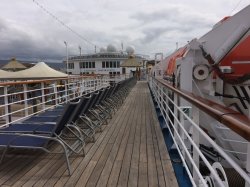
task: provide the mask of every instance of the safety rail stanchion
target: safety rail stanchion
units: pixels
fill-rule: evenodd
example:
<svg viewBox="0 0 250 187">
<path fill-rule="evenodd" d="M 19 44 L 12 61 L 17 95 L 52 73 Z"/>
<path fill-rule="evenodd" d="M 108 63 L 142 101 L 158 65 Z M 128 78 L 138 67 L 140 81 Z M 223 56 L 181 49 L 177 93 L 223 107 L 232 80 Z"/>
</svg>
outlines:
<svg viewBox="0 0 250 187">
<path fill-rule="evenodd" d="M 57 88 L 58 90 L 57 83 L 58 82 L 54 82 L 53 86 L 54 94 L 55 105 L 58 105 L 58 94 L 57 96 L 58 91 Z"/>
<path fill-rule="evenodd" d="M 248 142 L 247 149 L 247 154 L 246 167 L 246 171 L 248 172 L 249 178 L 250 176 L 250 142 Z M 246 183 L 245 187 L 250 187 L 250 183 Z"/>
<path fill-rule="evenodd" d="M 27 96 L 28 92 L 27 88 L 27 84 L 23 84 L 23 89 L 24 101 L 25 115 L 26 116 L 30 115 L 28 113 L 28 97 Z"/>
<path fill-rule="evenodd" d="M 5 116 L 5 120 L 7 125 L 10 121 L 9 117 L 10 119 L 9 115 L 10 115 L 9 112 L 9 107 L 8 92 L 8 86 L 4 86 L 4 96 L 5 110 L 5 114 L 9 114 L 7 116 Z"/>
<path fill-rule="evenodd" d="M 249 187 L 250 179 L 248 172 L 250 171 L 250 144 L 248 139 L 246 166 L 246 171 L 232 158 L 227 154 L 225 150 L 216 143 L 200 126 L 200 109 L 204 112 L 208 110 L 210 111 L 206 114 L 213 117 L 218 120 L 217 114 L 221 113 L 218 108 L 210 110 L 209 106 L 204 106 L 205 102 L 202 104 L 198 101 L 196 97 L 192 98 L 192 95 L 188 95 L 187 92 L 182 92 L 176 88 L 170 85 L 166 85 L 160 81 L 153 79 L 151 82 L 151 87 L 153 95 L 162 114 L 171 135 L 182 160 L 193 186 L 207 186 L 207 180 L 213 180 L 217 186 L 223 187 L 228 182 L 222 178 L 216 168 L 218 163 L 212 165 L 204 153 L 200 150 L 201 138 L 209 144 L 224 160 L 228 164 L 244 179 L 247 187 Z M 210 172 L 210 176 L 202 176 L 200 169 L 201 160 Z M 188 106 L 180 106 L 180 99 L 184 98 Z M 191 116 L 185 113 L 185 109 L 191 108 L 192 105 L 192 114 Z M 230 128 L 232 122 L 223 115 L 222 118 L 228 120 L 229 124 L 224 124 Z M 242 128 L 245 128 L 246 121 L 239 121 L 239 127 L 242 123 Z M 190 123 L 192 129 L 187 128 L 185 124 Z M 246 134 L 249 132 L 246 130 L 245 134 L 241 135 L 247 138 Z M 221 123 L 225 123 L 228 121 L 221 121 Z"/>
<path fill-rule="evenodd" d="M 192 107 L 192 116 L 194 123 L 196 123 L 198 126 L 200 122 L 199 115 L 199 109 L 197 107 L 193 106 Z M 195 128 L 191 129 L 193 130 L 193 135 L 192 135 L 194 143 L 199 147 L 200 141 L 200 135 L 199 131 Z M 193 153 L 193 159 L 195 164 L 198 169 L 199 169 L 199 167 L 200 159 L 199 154 L 194 148 Z M 197 173 L 196 173 L 194 169 L 193 170 L 193 176 L 194 180 L 198 186 L 199 183 L 199 177 Z"/>
<path fill-rule="evenodd" d="M 65 94 L 65 98 L 66 104 L 68 101 L 68 83 L 67 82 L 69 81 L 65 80 L 64 82 Z"/>
<path fill-rule="evenodd" d="M 41 96 L 42 106 L 42 110 L 45 110 L 46 106 L 45 99 L 45 86 L 44 82 L 41 82 Z"/>
</svg>

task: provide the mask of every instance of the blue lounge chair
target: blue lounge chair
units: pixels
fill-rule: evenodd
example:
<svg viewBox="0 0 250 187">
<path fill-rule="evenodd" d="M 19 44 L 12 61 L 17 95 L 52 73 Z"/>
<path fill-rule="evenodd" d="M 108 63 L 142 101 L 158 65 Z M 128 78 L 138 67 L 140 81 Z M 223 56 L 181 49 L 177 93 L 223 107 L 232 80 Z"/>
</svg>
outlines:
<svg viewBox="0 0 250 187">
<path fill-rule="evenodd" d="M 0 150 L 3 149 L 3 150 L 0 162 L 1 163 L 9 149 L 13 148 L 18 149 L 35 149 L 42 150 L 48 153 L 56 153 L 52 152 L 48 149 L 48 145 L 52 142 L 59 144 L 63 150 L 59 153 L 64 153 L 69 173 L 71 176 L 71 172 L 69 160 L 69 156 L 73 153 L 81 153 L 82 151 L 84 156 L 84 143 L 82 134 L 79 129 L 74 126 L 67 125 L 68 120 L 72 114 L 74 110 L 77 103 L 70 103 L 65 106 L 66 108 L 64 113 L 61 117 L 56 124 L 49 126 L 49 124 L 41 125 L 36 125 L 28 124 L 22 129 L 20 124 L 19 126 L 18 133 L 4 132 L 2 131 L 0 134 Z M 32 130 L 33 134 L 29 133 L 27 129 L 29 125 Z M 22 131 L 27 133 L 21 133 Z M 35 128 L 33 127 L 38 126 Z"/>
</svg>

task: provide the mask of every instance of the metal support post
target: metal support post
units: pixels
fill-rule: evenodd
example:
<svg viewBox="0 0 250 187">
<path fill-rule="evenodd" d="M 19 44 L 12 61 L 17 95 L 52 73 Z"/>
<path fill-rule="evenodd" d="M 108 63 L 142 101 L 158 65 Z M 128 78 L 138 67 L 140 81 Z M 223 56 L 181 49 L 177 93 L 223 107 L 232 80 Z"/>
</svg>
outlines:
<svg viewBox="0 0 250 187">
<path fill-rule="evenodd" d="M 10 117 L 11 119 L 9 112 L 9 107 L 8 92 L 8 87 L 6 86 L 4 86 L 4 99 L 5 113 L 6 116 L 5 117 L 6 124 L 7 124 L 11 121 Z"/>
<path fill-rule="evenodd" d="M 247 149 L 247 157 L 246 166 L 246 170 L 250 178 L 250 142 L 248 142 Z M 247 183 L 246 181 L 245 187 L 250 187 L 250 183 Z"/>
<path fill-rule="evenodd" d="M 45 104 L 46 106 L 45 99 L 45 95 L 44 86 L 44 82 L 42 82 L 41 85 L 41 95 L 42 105 L 42 109 L 45 110 Z"/>
<path fill-rule="evenodd" d="M 57 82 L 54 82 L 54 95 L 55 99 L 54 97 L 55 101 L 55 105 L 59 104 L 58 103 L 58 92 L 57 88 L 58 90 L 57 86 Z"/>
<path fill-rule="evenodd" d="M 193 105 L 192 108 L 192 112 L 193 120 L 198 126 L 199 124 L 199 109 Z M 193 128 L 193 133 L 192 135 L 194 143 L 199 147 L 200 140 L 199 136 L 199 131 L 195 128 Z M 193 150 L 193 159 L 195 163 L 197 168 L 199 168 L 199 162 L 200 160 L 198 152 L 194 149 Z M 199 177 L 197 173 L 196 173 L 194 169 L 193 170 L 193 178 L 197 185 L 199 184 Z"/>
<path fill-rule="evenodd" d="M 25 116 L 28 116 L 28 100 L 27 93 L 28 95 L 27 90 L 28 92 L 27 88 L 27 84 L 23 84 L 24 98 L 24 104 L 25 112 Z"/>
</svg>

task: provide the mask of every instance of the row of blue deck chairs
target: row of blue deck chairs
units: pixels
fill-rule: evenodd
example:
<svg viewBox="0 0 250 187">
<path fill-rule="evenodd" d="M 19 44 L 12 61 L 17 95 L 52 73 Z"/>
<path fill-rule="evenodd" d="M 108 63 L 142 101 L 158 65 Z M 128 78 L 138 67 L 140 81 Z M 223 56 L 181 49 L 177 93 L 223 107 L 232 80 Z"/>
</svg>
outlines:
<svg viewBox="0 0 250 187">
<path fill-rule="evenodd" d="M 7 127 L 0 129 L 0 145 L 1 157 L 0 163 L 4 162 L 5 155 L 12 149 L 24 149 L 41 150 L 50 153 L 63 153 L 65 157 L 69 174 L 71 176 L 71 171 L 69 157 L 72 153 L 83 155 L 85 155 L 84 148 L 85 144 L 90 141 L 95 141 L 95 133 L 98 131 L 102 131 L 102 125 L 107 123 L 108 121 L 123 102 L 130 90 L 136 82 L 135 78 L 131 78 L 109 86 L 94 92 L 86 94 L 79 98 L 71 101 L 64 105 L 55 107 L 37 115 L 32 116 L 21 123 L 16 123 L 12 124 Z M 49 147 L 52 143 L 60 145 L 61 149 L 56 151 L 55 151 Z"/>
</svg>

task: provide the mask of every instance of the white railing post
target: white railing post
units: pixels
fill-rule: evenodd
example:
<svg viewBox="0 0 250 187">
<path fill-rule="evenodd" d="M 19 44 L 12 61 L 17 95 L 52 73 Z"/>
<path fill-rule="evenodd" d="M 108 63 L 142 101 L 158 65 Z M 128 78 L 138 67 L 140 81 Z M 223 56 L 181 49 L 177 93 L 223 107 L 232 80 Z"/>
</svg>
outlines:
<svg viewBox="0 0 250 187">
<path fill-rule="evenodd" d="M 45 93 L 44 88 L 45 90 L 44 82 L 41 82 L 41 95 L 42 105 L 42 109 L 45 110 Z"/>
<path fill-rule="evenodd" d="M 162 111 L 163 105 L 163 101 L 162 103 L 163 99 L 163 87 L 160 83 L 159 85 L 159 103 L 160 111 Z"/>
<path fill-rule="evenodd" d="M 54 96 L 55 98 L 54 97 L 55 101 L 55 105 L 58 105 L 58 92 L 57 88 L 58 89 L 56 80 L 53 85 L 54 85 L 54 89 L 53 87 L 54 91 Z"/>
<path fill-rule="evenodd" d="M 192 109 L 192 114 L 193 120 L 195 124 L 199 125 L 199 120 L 200 122 L 199 115 L 199 109 L 195 106 L 193 104 Z M 192 135 L 194 143 L 199 147 L 200 139 L 199 135 L 199 131 L 195 128 L 193 128 L 193 131 Z M 193 149 L 193 159 L 195 164 L 198 169 L 199 169 L 199 164 L 200 160 L 199 153 L 195 150 L 197 149 Z M 196 173 L 194 169 L 193 170 L 193 178 L 197 185 L 199 184 L 199 177 L 197 173 Z"/>
<path fill-rule="evenodd" d="M 10 121 L 9 120 L 9 114 L 10 116 L 9 112 L 9 108 L 8 93 L 8 86 L 4 86 L 4 98 L 5 112 L 5 116 L 6 114 L 5 119 L 7 125 Z"/>
<path fill-rule="evenodd" d="M 175 96 L 173 96 L 174 102 L 178 107 L 178 95 L 174 92 L 172 90 L 172 94 Z M 178 116 L 178 111 L 177 107 L 174 107 L 174 116 Z M 174 132 L 174 137 L 177 141 L 178 139 L 178 137 L 175 131 Z M 174 122 L 174 126 L 176 126 L 177 128 L 178 124 L 178 123 L 175 119 Z"/>
<path fill-rule="evenodd" d="M 182 142 L 183 141 L 185 144 L 185 134 L 181 127 L 178 126 L 177 130 L 178 129 Z M 182 112 L 180 112 L 180 124 L 178 125 L 181 125 L 185 130 L 184 121 L 184 116 Z M 183 158 L 186 160 L 184 147 L 180 145 L 179 145 L 181 148 L 181 150 Z M 184 109 L 180 107 L 182 111 Z"/>
<path fill-rule="evenodd" d="M 28 98 L 27 93 L 28 95 L 27 90 L 28 92 L 27 88 L 27 84 L 23 84 L 24 98 L 24 104 L 25 112 L 25 116 L 28 116 Z"/>
<path fill-rule="evenodd" d="M 246 170 L 250 178 L 250 142 L 248 142 L 247 149 L 247 153 L 246 166 Z M 250 187 L 250 183 L 246 183 L 248 182 L 246 181 L 245 187 Z"/>
<path fill-rule="evenodd" d="M 65 80 L 64 83 L 65 87 L 64 85 L 65 89 L 65 97 L 66 103 L 67 103 L 69 99 L 68 98 L 68 80 Z"/>
</svg>

